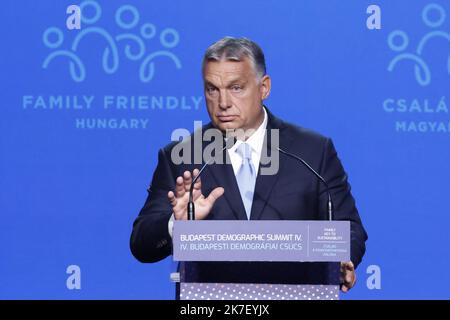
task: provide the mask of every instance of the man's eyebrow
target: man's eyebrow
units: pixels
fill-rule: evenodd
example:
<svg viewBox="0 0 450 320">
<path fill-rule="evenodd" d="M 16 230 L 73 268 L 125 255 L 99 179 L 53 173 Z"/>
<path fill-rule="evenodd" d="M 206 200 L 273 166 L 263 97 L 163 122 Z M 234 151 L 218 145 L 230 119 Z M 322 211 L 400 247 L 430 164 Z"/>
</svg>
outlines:
<svg viewBox="0 0 450 320">
<path fill-rule="evenodd" d="M 226 85 L 227 87 L 236 83 L 241 83 L 246 82 L 244 78 L 240 77 L 236 77 L 236 78 L 228 80 Z M 206 79 L 205 80 L 205 85 L 210 86 L 218 87 L 215 84 L 210 81 Z"/>
<path fill-rule="evenodd" d="M 244 76 L 240 75 L 237 76 L 229 79 L 227 79 L 227 86 L 240 82 L 239 83 L 245 82 L 246 80 L 246 78 Z"/>
<path fill-rule="evenodd" d="M 211 81 L 207 80 L 205 80 L 205 86 L 211 86 L 216 87 Z"/>
</svg>

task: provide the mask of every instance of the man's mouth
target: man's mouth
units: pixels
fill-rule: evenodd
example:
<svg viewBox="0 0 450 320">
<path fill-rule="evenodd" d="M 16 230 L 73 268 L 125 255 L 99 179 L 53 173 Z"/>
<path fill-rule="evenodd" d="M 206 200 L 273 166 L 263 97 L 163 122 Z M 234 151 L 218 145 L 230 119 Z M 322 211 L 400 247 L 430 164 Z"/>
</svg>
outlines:
<svg viewBox="0 0 450 320">
<path fill-rule="evenodd" d="M 217 118 L 222 122 L 229 122 L 234 120 L 238 117 L 235 115 L 217 115 Z"/>
</svg>

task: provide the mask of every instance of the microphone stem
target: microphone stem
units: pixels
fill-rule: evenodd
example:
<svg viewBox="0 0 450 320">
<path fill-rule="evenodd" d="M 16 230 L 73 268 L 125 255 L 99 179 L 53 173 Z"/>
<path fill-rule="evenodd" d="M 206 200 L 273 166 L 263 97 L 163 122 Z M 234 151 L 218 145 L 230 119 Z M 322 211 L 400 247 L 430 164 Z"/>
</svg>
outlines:
<svg viewBox="0 0 450 320">
<path fill-rule="evenodd" d="M 187 219 L 190 220 L 195 220 L 195 209 L 194 202 L 191 200 L 189 200 L 187 210 Z"/>
<path fill-rule="evenodd" d="M 323 177 L 319 174 L 304 160 L 300 157 L 294 154 L 288 152 L 278 147 L 277 150 L 282 153 L 296 159 L 302 163 L 309 170 L 323 183 L 326 189 L 327 194 L 328 198 L 327 205 L 327 217 L 329 221 L 333 221 L 333 204 L 328 184 Z"/>
<path fill-rule="evenodd" d="M 331 196 L 330 192 L 327 189 L 328 197 L 328 220 L 331 221 L 333 220 L 333 207 L 332 203 Z"/>
</svg>

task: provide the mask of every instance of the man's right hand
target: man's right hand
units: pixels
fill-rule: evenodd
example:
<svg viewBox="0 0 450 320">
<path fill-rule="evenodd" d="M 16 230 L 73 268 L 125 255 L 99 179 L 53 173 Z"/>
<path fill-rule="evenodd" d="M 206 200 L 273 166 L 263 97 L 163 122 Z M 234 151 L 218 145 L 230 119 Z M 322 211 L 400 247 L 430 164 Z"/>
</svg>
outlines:
<svg viewBox="0 0 450 320">
<path fill-rule="evenodd" d="M 193 172 L 185 171 L 182 176 L 177 177 L 176 182 L 175 192 L 171 191 L 168 192 L 168 198 L 172 206 L 175 219 L 178 220 L 187 220 L 187 207 L 189 200 L 189 190 L 194 177 L 200 172 L 195 168 Z M 211 191 L 211 192 L 207 198 L 202 194 L 201 187 L 201 181 L 199 177 L 194 185 L 193 193 L 193 197 L 195 208 L 195 217 L 197 220 L 201 220 L 205 219 L 211 210 L 216 200 L 224 194 L 224 188 L 218 187 Z"/>
</svg>

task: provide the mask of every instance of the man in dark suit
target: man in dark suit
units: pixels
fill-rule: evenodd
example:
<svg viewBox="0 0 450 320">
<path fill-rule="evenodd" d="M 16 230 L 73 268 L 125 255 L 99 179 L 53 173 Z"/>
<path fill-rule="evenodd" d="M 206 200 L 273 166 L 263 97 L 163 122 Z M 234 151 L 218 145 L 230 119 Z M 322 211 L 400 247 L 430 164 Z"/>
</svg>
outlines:
<svg viewBox="0 0 450 320">
<path fill-rule="evenodd" d="M 279 153 L 276 159 L 277 169 L 275 174 L 264 174 L 264 150 L 274 153 L 274 136 L 280 149 L 303 158 L 328 184 L 334 204 L 334 219 L 351 221 L 351 261 L 341 263 L 341 287 L 344 292 L 348 291 L 356 281 L 355 268 L 360 263 L 365 252 L 366 233 L 363 227 L 343 168 L 331 140 L 315 132 L 284 122 L 273 115 L 263 104 L 271 90 L 271 79 L 266 73 L 264 55 L 258 45 L 248 39 L 225 37 L 207 48 L 203 62 L 203 73 L 206 103 L 211 122 L 201 130 L 215 129 L 224 134 L 241 132 L 232 136 L 234 142 L 231 147 L 223 151 L 222 158 L 226 164 L 214 163 L 208 166 L 205 172 L 194 186 L 194 197 L 196 219 L 233 220 L 327 220 L 327 194 L 325 186 L 302 164 L 295 158 L 284 153 Z M 174 160 L 174 150 L 186 145 L 196 152 L 202 152 L 207 144 L 204 140 L 200 146 L 196 146 L 192 137 L 181 142 L 171 143 L 159 152 L 157 168 L 154 173 L 147 200 L 133 226 L 130 244 L 133 255 L 141 262 L 156 262 L 171 254 L 171 226 L 174 219 L 186 219 L 189 188 L 202 163 L 180 163 Z M 244 277 L 250 282 L 258 270 L 245 264 L 234 273 L 225 265 L 216 264 L 202 269 L 203 275 L 227 273 L 233 279 L 240 282 Z M 280 264 L 271 267 L 270 273 L 281 273 L 298 272 L 287 265 Z"/>
</svg>

